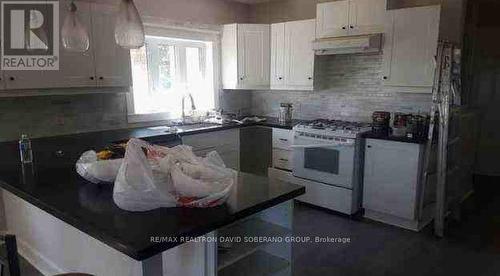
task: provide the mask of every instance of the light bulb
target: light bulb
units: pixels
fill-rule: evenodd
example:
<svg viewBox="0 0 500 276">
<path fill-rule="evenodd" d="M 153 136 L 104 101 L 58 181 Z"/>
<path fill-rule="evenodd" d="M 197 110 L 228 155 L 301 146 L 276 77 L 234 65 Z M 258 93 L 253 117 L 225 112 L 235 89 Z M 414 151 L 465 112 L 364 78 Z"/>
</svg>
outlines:
<svg viewBox="0 0 500 276">
<path fill-rule="evenodd" d="M 77 8 L 73 1 L 72 1 L 70 5 L 69 12 L 63 24 L 61 32 L 62 42 L 63 46 L 67 51 L 74 52 L 85 52 L 89 49 L 90 45 L 90 41 L 89 36 L 85 28 L 81 23 L 76 12 Z"/>
<path fill-rule="evenodd" d="M 124 48 L 131 49 L 137 49 L 143 46 L 145 41 L 145 34 L 143 24 L 138 11 L 134 4 L 133 0 L 121 0 L 115 26 L 115 37 L 116 43 L 120 46 Z"/>
</svg>

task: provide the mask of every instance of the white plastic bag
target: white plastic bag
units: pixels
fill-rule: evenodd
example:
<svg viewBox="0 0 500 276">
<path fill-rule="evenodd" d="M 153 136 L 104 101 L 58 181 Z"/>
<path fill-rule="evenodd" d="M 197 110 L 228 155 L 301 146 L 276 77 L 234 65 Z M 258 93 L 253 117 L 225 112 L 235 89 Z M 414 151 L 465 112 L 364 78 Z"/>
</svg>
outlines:
<svg viewBox="0 0 500 276">
<path fill-rule="evenodd" d="M 127 145 L 125 156 L 114 185 L 113 196 L 114 202 L 122 209 L 130 211 L 146 211 L 162 207 L 173 207 L 177 205 L 177 200 L 174 193 L 169 174 L 160 170 L 159 161 L 162 157 L 166 148 L 152 146 L 146 142 L 138 139 L 131 139 Z M 148 158 L 144 153 L 143 148 L 147 149 L 150 154 Z"/>
<path fill-rule="evenodd" d="M 219 205 L 225 202 L 229 195 L 236 178 L 236 174 L 233 170 L 226 168 L 220 156 L 215 152 L 211 152 L 205 158 L 197 157 L 193 152 L 191 147 L 182 145 L 171 148 L 151 145 L 144 141 L 132 138 L 127 144 L 126 153 L 116 179 L 113 194 L 114 201 L 120 208 L 130 211 L 146 211 L 162 207 L 170 207 L 179 206 L 203 208 Z"/>
<path fill-rule="evenodd" d="M 182 206 L 195 207 L 207 207 L 219 205 L 225 202 L 235 181 L 236 172 L 225 167 L 224 163 L 218 153 L 214 151 L 209 153 L 206 158 L 197 157 L 189 146 L 176 146 L 170 150 L 166 157 L 161 161 L 160 166 L 162 170 L 170 173 L 175 191 L 179 197 L 178 204 Z"/>
<path fill-rule="evenodd" d="M 75 165 L 77 173 L 85 179 L 95 184 L 98 184 L 104 182 L 113 183 L 115 180 L 123 160 L 124 159 L 102 160 L 98 160 L 97 155 L 95 151 L 91 150 L 83 153 Z"/>
</svg>

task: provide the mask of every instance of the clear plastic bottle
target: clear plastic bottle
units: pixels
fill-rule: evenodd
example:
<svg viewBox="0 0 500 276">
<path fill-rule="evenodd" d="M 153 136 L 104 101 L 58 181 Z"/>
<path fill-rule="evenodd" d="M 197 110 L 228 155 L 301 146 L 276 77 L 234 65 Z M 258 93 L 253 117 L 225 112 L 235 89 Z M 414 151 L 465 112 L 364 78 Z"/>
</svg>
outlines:
<svg viewBox="0 0 500 276">
<path fill-rule="evenodd" d="M 33 161 L 33 157 L 31 145 L 31 142 L 27 134 L 22 134 L 21 138 L 19 141 L 19 146 L 21 161 L 23 163 L 32 163 Z"/>
</svg>

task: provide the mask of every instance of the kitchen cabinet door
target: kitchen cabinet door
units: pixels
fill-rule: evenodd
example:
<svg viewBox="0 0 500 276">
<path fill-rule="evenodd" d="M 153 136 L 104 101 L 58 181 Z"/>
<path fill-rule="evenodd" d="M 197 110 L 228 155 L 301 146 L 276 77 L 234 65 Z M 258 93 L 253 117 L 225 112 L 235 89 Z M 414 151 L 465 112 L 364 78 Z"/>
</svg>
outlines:
<svg viewBox="0 0 500 276">
<path fill-rule="evenodd" d="M 384 30 L 384 25 L 386 14 L 386 0 L 349 0 L 349 35 L 362 35 L 378 33 L 382 33 Z"/>
<path fill-rule="evenodd" d="M 386 27 L 384 49 L 384 84 L 387 86 L 432 88 L 435 68 L 434 59 L 437 51 L 440 15 L 440 6 L 428 6 L 423 7 L 395 10 L 388 12 L 388 19 L 386 23 Z M 431 92 L 431 88 L 424 91 Z"/>
<path fill-rule="evenodd" d="M 252 89 L 257 88 L 269 88 L 270 66 L 270 26 L 266 24 L 238 24 L 238 58 L 239 86 L 242 88 Z"/>
<path fill-rule="evenodd" d="M 285 76 L 286 85 L 289 89 L 308 90 L 313 90 L 314 58 L 314 52 L 312 48 L 312 43 L 314 39 L 315 27 L 315 20 L 304 20 L 302 21 L 297 21 L 287 22 L 285 26 L 285 67 L 286 71 Z"/>
<path fill-rule="evenodd" d="M 74 3 L 77 7 L 77 15 L 80 22 L 87 31 L 90 38 L 90 45 L 89 50 L 83 53 L 71 52 L 67 51 L 63 46 L 61 38 L 60 41 L 60 46 L 59 71 L 43 71 L 42 73 L 46 82 L 45 87 L 57 88 L 60 87 L 95 87 L 96 84 L 93 51 L 93 45 L 91 18 L 91 10 L 89 2 L 81 1 L 75 1 Z M 59 20 L 61 29 L 69 12 L 69 2 L 65 0 L 59 0 Z"/>
<path fill-rule="evenodd" d="M 240 134 L 239 129 L 234 129 L 232 130 L 217 131 L 198 134 L 188 135 L 182 137 L 182 142 L 184 145 L 188 145 L 192 147 L 195 154 L 203 157 L 211 151 L 217 151 L 220 155 L 227 167 L 239 170 L 240 150 Z"/>
<path fill-rule="evenodd" d="M 348 35 L 348 31 L 349 17 L 348 19 L 349 11 L 349 0 L 344 0 L 342 1 L 337 1 L 331 2 L 321 3 L 317 5 L 316 34 L 316 38 L 326 38 L 331 37 L 344 36 Z"/>
<path fill-rule="evenodd" d="M 239 78 L 238 65 L 238 45 L 237 41 L 238 25 L 236 24 L 228 24 L 223 26 L 222 32 L 221 43 L 221 61 L 222 81 L 223 89 L 238 89 Z"/>
<path fill-rule="evenodd" d="M 114 34 L 114 30 L 117 7 L 114 6 L 91 3 L 92 13 L 92 33 L 94 50 L 95 64 L 95 75 L 97 82 L 97 86 L 102 87 L 125 87 L 131 85 L 131 68 L 130 51 L 121 47 L 116 44 Z"/>
<path fill-rule="evenodd" d="M 272 166 L 272 129 L 265 127 L 256 126 L 252 127 L 245 127 L 240 129 L 240 170 L 243 172 L 259 175 L 266 176 L 268 172 L 268 168 Z"/>
<path fill-rule="evenodd" d="M 423 146 L 417 144 L 371 139 L 367 139 L 365 151 L 365 163 L 363 193 L 363 208 L 411 220 L 416 219 L 417 205 L 417 197 L 420 169 L 421 157 L 423 150 Z"/>
<path fill-rule="evenodd" d="M 271 24 L 271 72 L 270 81 L 271 89 L 285 89 L 285 27 L 285 23 Z"/>
<path fill-rule="evenodd" d="M 2 71 L 0 71 L 0 90 L 4 90 L 5 88 L 5 83 L 4 72 Z"/>
<path fill-rule="evenodd" d="M 46 79 L 44 76 L 43 71 L 39 70 L 4 70 L 4 77 L 5 89 L 9 90 L 16 89 L 24 89 L 45 88 L 49 87 L 51 81 Z M 42 29 L 38 35 L 40 37 L 47 37 L 48 30 Z M 28 0 L 22 0 L 20 1 L 28 2 Z"/>
</svg>

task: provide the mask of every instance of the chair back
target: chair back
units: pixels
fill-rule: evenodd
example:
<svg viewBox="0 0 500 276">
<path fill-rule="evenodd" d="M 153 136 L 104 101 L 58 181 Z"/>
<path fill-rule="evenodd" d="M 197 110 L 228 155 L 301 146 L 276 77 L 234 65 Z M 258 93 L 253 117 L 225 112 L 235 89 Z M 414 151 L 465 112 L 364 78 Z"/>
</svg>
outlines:
<svg viewBox="0 0 500 276">
<path fill-rule="evenodd" d="M 7 270 L 9 276 L 20 276 L 20 269 L 17 249 L 16 236 L 7 234 L 5 235 L 0 235 L 0 266 L 1 264 L 0 272 L 0 276 L 4 276 Z"/>
</svg>

